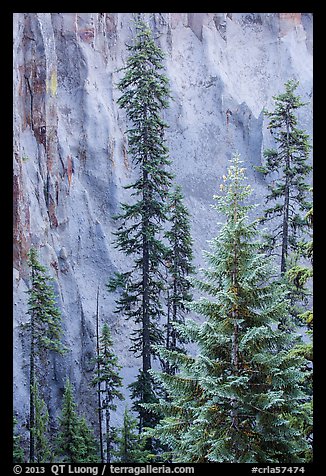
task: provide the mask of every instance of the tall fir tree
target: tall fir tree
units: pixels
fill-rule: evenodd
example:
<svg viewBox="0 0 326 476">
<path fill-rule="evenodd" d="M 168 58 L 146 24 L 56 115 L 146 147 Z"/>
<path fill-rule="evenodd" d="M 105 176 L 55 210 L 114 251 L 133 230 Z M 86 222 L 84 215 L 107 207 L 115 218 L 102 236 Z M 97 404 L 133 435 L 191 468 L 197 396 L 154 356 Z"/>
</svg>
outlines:
<svg viewBox="0 0 326 476">
<path fill-rule="evenodd" d="M 153 350 L 152 345 L 163 342 L 163 338 L 159 323 L 163 310 L 160 298 L 163 287 L 162 267 L 166 250 L 162 240 L 163 225 L 166 220 L 166 210 L 167 194 L 173 176 L 166 169 L 170 163 L 164 137 L 164 131 L 167 126 L 159 114 L 168 106 L 167 99 L 169 95 L 168 81 L 162 72 L 164 55 L 160 48 L 156 45 L 149 28 L 139 17 L 136 22 L 136 37 L 132 45 L 128 47 L 129 55 L 126 66 L 123 70 L 125 74 L 117 85 L 122 94 L 118 101 L 119 106 L 126 111 L 130 126 L 127 132 L 129 148 L 128 152 L 138 173 L 137 180 L 125 188 L 132 190 L 131 196 L 135 202 L 131 204 L 121 204 L 122 212 L 116 218 L 120 224 L 116 234 L 116 246 L 129 257 L 133 258 L 131 270 L 122 274 L 124 289 L 117 303 L 117 312 L 122 312 L 128 319 L 132 319 L 136 326 L 132 339 L 133 343 L 131 350 L 143 359 L 138 381 L 140 392 L 138 403 L 150 401 L 156 396 L 148 373 L 152 366 Z M 140 429 L 152 423 L 151 418 L 146 411 L 142 410 L 139 415 Z"/>
<path fill-rule="evenodd" d="M 170 228 L 165 234 L 168 242 L 168 251 L 166 259 L 167 277 L 167 314 L 166 337 L 166 348 L 172 350 L 182 350 L 184 346 L 185 340 L 174 325 L 176 323 L 183 323 L 185 315 L 188 310 L 186 307 L 186 303 L 191 301 L 192 297 L 191 290 L 191 283 L 188 277 L 195 271 L 192 262 L 193 258 L 191 233 L 190 228 L 190 218 L 188 210 L 183 202 L 184 198 L 180 186 L 176 186 L 169 194 L 169 202 L 168 200 Z M 176 370 L 175 366 L 170 366 L 169 362 L 164 363 L 164 369 L 167 373 L 174 374 Z"/>
<path fill-rule="evenodd" d="M 32 390 L 34 404 L 35 410 L 35 422 L 34 426 L 32 430 L 35 443 L 35 454 L 34 459 L 36 463 L 47 463 L 51 462 L 51 457 L 52 455 L 50 443 L 49 420 L 49 416 L 48 409 L 44 400 L 39 393 L 39 388 L 37 380 L 34 383 Z"/>
<path fill-rule="evenodd" d="M 301 308 L 295 309 L 295 315 L 305 329 L 305 341 L 297 345 L 293 350 L 294 354 L 301 355 L 304 359 L 303 368 L 305 376 L 304 383 L 307 393 L 311 397 L 309 401 L 303 403 L 303 407 L 306 417 L 304 421 L 301 420 L 297 423 L 294 416 L 293 423 L 299 425 L 303 431 L 309 444 L 309 446 L 305 453 L 305 458 L 307 462 L 312 462 L 313 457 L 312 452 L 313 430 L 313 309 L 309 307 L 309 303 L 307 296 L 311 296 L 311 290 L 308 289 L 307 282 L 311 281 L 313 274 L 313 242 L 311 238 L 311 241 L 304 242 L 299 249 L 302 254 L 297 257 L 293 266 L 288 269 L 285 276 L 291 291 L 291 296 L 296 295 L 303 301 Z M 313 208 L 312 206 L 306 215 L 307 223 L 312 232 L 313 224 Z M 309 264 L 303 265 L 298 263 L 300 258 L 306 260 Z"/>
<path fill-rule="evenodd" d="M 179 367 L 180 371 L 177 375 L 156 372 L 155 376 L 164 386 L 170 398 L 147 407 L 165 414 L 154 430 L 148 430 L 151 436 L 156 436 L 171 449 L 173 462 L 215 462 L 288 463 L 301 462 L 307 443 L 298 425 L 293 425 L 291 421 L 294 415 L 299 419 L 303 412 L 301 404 L 306 398 L 301 386 L 302 374 L 301 368 L 302 358 L 290 352 L 295 342 L 293 336 L 278 329 L 277 324 L 281 316 L 288 312 L 287 293 L 284 285 L 270 281 L 275 269 L 271 262 L 261 251 L 261 244 L 257 239 L 257 223 L 248 221 L 248 214 L 252 206 L 248 203 L 251 192 L 250 186 L 245 184 L 245 175 L 238 154 L 232 160 L 219 195 L 215 196 L 216 204 L 214 208 L 226 218 L 218 236 L 210 242 L 211 250 L 205 253 L 207 265 L 202 271 L 203 278 L 193 280 L 199 290 L 207 296 L 189 305 L 191 309 L 204 317 L 205 321 L 200 324 L 190 319 L 178 326 L 181 333 L 197 344 L 197 354 L 192 356 L 160 347 L 160 355 Z"/>
<path fill-rule="evenodd" d="M 110 464 L 111 458 L 111 451 L 112 443 L 110 419 L 112 411 L 116 410 L 116 406 L 114 400 L 118 399 L 120 400 L 124 399 L 123 395 L 119 389 L 122 385 L 122 380 L 119 375 L 119 371 L 121 368 L 118 363 L 118 360 L 112 349 L 113 342 L 112 341 L 110 329 L 106 322 L 103 326 L 101 335 L 99 341 L 99 352 L 97 358 L 97 365 L 94 379 L 92 380 L 92 384 L 98 387 L 98 391 L 100 394 L 100 404 L 99 411 L 105 414 L 105 430 L 106 452 L 106 462 Z"/>
<path fill-rule="evenodd" d="M 33 390 L 35 386 L 36 375 L 41 373 L 41 368 L 44 368 L 47 364 L 49 353 L 54 352 L 58 354 L 63 354 L 66 350 L 61 341 L 62 332 L 61 323 L 61 314 L 56 304 L 56 298 L 52 287 L 50 283 L 54 280 L 48 275 L 46 268 L 39 263 L 36 250 L 32 247 L 28 254 L 28 262 L 31 272 L 31 286 L 28 292 L 28 312 L 30 316 L 30 321 L 27 326 L 30 336 L 30 353 L 29 357 L 30 361 L 30 415 L 29 419 L 30 441 L 30 462 L 35 462 L 35 439 L 34 435 L 37 430 L 35 427 L 35 407 L 34 394 Z"/>
<path fill-rule="evenodd" d="M 59 426 L 55 441 L 55 447 L 56 458 L 63 463 L 86 463 L 99 462 L 98 450 L 95 438 L 88 426 L 85 418 L 80 416 L 77 411 L 77 406 L 74 400 L 74 394 L 73 387 L 69 379 L 67 378 L 65 386 L 61 416 L 59 418 Z"/>
<path fill-rule="evenodd" d="M 309 137 L 304 131 L 298 128 L 297 110 L 305 105 L 295 93 L 300 82 L 289 80 L 285 85 L 285 92 L 273 97 L 275 104 L 275 108 L 273 112 L 264 111 L 270 121 L 268 127 L 272 134 L 276 144 L 277 149 L 265 149 L 264 154 L 266 164 L 255 168 L 267 176 L 272 176 L 273 180 L 268 185 L 269 193 L 266 198 L 266 203 L 271 202 L 272 206 L 264 211 L 262 222 L 271 221 L 276 225 L 271 233 L 267 234 L 268 242 L 268 248 L 276 252 L 280 251 L 281 258 L 280 263 L 281 274 L 284 274 L 287 268 L 287 259 L 290 251 L 296 251 L 300 235 L 308 228 L 304 216 L 311 206 L 309 195 L 310 186 L 307 182 L 312 166 L 308 164 L 310 150 Z"/>
</svg>

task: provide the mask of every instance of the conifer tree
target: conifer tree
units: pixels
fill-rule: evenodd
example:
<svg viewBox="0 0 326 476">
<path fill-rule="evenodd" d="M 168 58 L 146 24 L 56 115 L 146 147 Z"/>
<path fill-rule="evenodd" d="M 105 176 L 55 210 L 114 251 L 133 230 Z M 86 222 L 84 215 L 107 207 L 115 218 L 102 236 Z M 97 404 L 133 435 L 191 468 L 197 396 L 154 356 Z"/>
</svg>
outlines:
<svg viewBox="0 0 326 476">
<path fill-rule="evenodd" d="M 56 441 L 56 452 L 59 457 L 61 462 L 79 463 L 81 458 L 80 449 L 83 444 L 83 439 L 79 433 L 79 417 L 77 413 L 77 406 L 74 400 L 72 384 L 68 378 L 67 378 L 64 391 L 61 415 L 59 418 L 59 426 Z"/>
<path fill-rule="evenodd" d="M 150 413 L 144 408 L 143 403 L 154 403 L 158 401 L 158 397 L 161 393 L 161 389 L 155 382 L 151 374 L 140 369 L 137 376 L 136 380 L 127 387 L 131 390 L 131 397 L 133 401 L 132 410 L 136 412 L 139 416 L 138 430 L 140 434 L 143 430 L 144 423 L 146 420 L 146 427 L 153 427 L 157 422 L 158 418 L 156 414 Z M 148 440 L 148 447 L 154 448 L 154 440 Z M 155 393 L 153 390 L 155 387 Z"/>
<path fill-rule="evenodd" d="M 149 451 L 145 449 L 146 442 L 143 437 L 137 430 L 137 422 L 126 406 L 124 414 L 123 423 L 119 434 L 116 439 L 118 449 L 113 452 L 115 456 L 115 462 L 122 463 L 143 463 L 150 462 L 151 460 Z"/>
<path fill-rule="evenodd" d="M 45 401 L 40 397 L 39 393 L 39 389 L 37 381 L 35 381 L 32 389 L 35 411 L 35 424 L 32 430 L 35 443 L 35 455 L 34 459 L 36 463 L 47 463 L 51 462 L 51 449 L 49 441 L 49 415 L 47 407 Z"/>
<path fill-rule="evenodd" d="M 303 258 L 310 261 L 310 266 L 297 264 L 297 262 L 287 271 L 285 276 L 291 289 L 291 296 L 298 295 L 303 302 L 302 308 L 295 311 L 295 315 L 298 321 L 301 321 L 301 325 L 305 327 L 305 331 L 306 341 L 295 346 L 293 350 L 294 354 L 301 355 L 304 359 L 303 367 L 304 373 L 304 383 L 307 394 L 310 396 L 310 400 L 303 403 L 303 409 L 305 417 L 304 421 L 300 420 L 298 423 L 303 431 L 309 444 L 308 449 L 305 454 L 305 458 L 307 462 L 312 462 L 312 456 L 313 424 L 313 327 L 313 309 L 307 309 L 307 296 L 311 295 L 311 291 L 307 289 L 307 282 L 313 277 L 313 241 L 312 240 L 302 244 L 300 248 L 301 254 L 297 259 Z M 306 215 L 306 218 L 309 228 L 313 229 L 313 208 L 311 208 Z M 295 416 L 294 418 L 294 424 L 297 424 Z"/>
<path fill-rule="evenodd" d="M 102 333 L 100 337 L 99 353 L 97 359 L 96 377 L 92 381 L 93 386 L 98 386 L 98 390 L 102 396 L 100 398 L 101 405 L 99 411 L 104 412 L 106 425 L 106 435 L 105 439 L 106 443 L 106 462 L 110 462 L 111 457 L 110 450 L 112 446 L 111 437 L 110 417 L 112 411 L 116 410 L 115 399 L 123 400 L 124 398 L 119 388 L 122 386 L 122 380 L 118 373 L 121 368 L 118 364 L 118 360 L 112 349 L 113 342 L 112 341 L 110 329 L 107 323 L 105 323 L 102 329 Z"/>
<path fill-rule="evenodd" d="M 210 241 L 211 249 L 205 253 L 207 265 L 202 271 L 202 277 L 193 281 L 204 296 L 188 306 L 206 319 L 201 324 L 189 319 L 178 325 L 179 331 L 197 345 L 197 354 L 193 356 L 160 347 L 161 356 L 168 359 L 181 370 L 177 375 L 155 372 L 156 377 L 164 386 L 169 396 L 168 400 L 147 407 L 165 414 L 154 430 L 148 430 L 149 434 L 158 438 L 171 449 L 173 462 L 216 462 L 287 463 L 300 462 L 307 445 L 301 429 L 290 420 L 295 416 L 299 421 L 302 410 L 301 404 L 306 398 L 301 386 L 302 374 L 301 368 L 302 358 L 289 352 L 296 340 L 292 335 L 283 332 L 276 326 L 281 316 L 288 312 L 287 293 L 285 285 L 270 281 L 275 269 L 271 261 L 261 251 L 256 222 L 250 223 L 247 215 L 252 207 L 249 203 L 251 188 L 245 184 L 245 175 L 238 154 L 232 160 L 219 195 L 215 196 L 216 204 L 214 208 L 225 216 L 225 222 L 218 236 Z"/>
<path fill-rule="evenodd" d="M 79 420 L 79 426 L 78 430 L 83 442 L 79 449 L 80 454 L 79 459 L 79 463 L 99 463 L 100 461 L 98 453 L 98 445 L 95 437 L 93 432 L 88 425 L 86 420 L 83 415 Z"/>
<path fill-rule="evenodd" d="M 24 453 L 21 443 L 21 437 L 19 433 L 17 435 L 16 431 L 17 419 L 14 415 L 13 420 L 13 463 L 21 463 L 25 462 Z"/>
<path fill-rule="evenodd" d="M 306 215 L 305 219 L 310 230 L 311 240 L 299 242 L 296 252 L 291 255 L 289 261 L 289 268 L 285 274 L 285 278 L 291 293 L 291 298 L 293 305 L 291 312 L 297 324 L 308 328 L 308 332 L 312 331 L 313 321 L 313 314 L 312 310 L 307 310 L 307 306 L 309 306 L 309 299 L 312 295 L 312 290 L 306 285 L 312 281 L 313 273 L 313 243 L 312 239 L 313 215 L 313 209 L 312 206 Z M 310 266 L 306 263 L 310 261 Z"/>
<path fill-rule="evenodd" d="M 265 210 L 262 222 L 271 221 L 274 225 L 274 229 L 266 238 L 268 239 L 267 248 L 276 252 L 281 248 L 281 273 L 284 274 L 287 268 L 287 260 L 290 250 L 295 251 L 298 245 L 299 236 L 308 228 L 303 215 L 308 211 L 311 205 L 309 201 L 309 186 L 306 179 L 313 168 L 308 164 L 309 154 L 311 147 L 308 142 L 309 136 L 302 130 L 298 128 L 297 110 L 305 105 L 295 93 L 299 82 L 292 80 L 285 83 L 285 92 L 273 97 L 276 105 L 273 112 L 264 111 L 266 115 L 271 119 L 268 127 L 273 135 L 277 148 L 264 150 L 264 156 L 266 160 L 265 165 L 255 168 L 266 176 L 271 175 L 273 179 L 268 186 L 269 193 L 266 198 L 266 203 L 271 202 L 272 206 Z"/>
<path fill-rule="evenodd" d="M 37 429 L 35 426 L 35 404 L 33 391 L 36 379 L 36 374 L 40 374 L 41 370 L 47 363 L 49 352 L 55 352 L 59 354 L 63 354 L 65 349 L 61 341 L 62 330 L 61 327 L 61 315 L 57 306 L 53 289 L 50 284 L 53 280 L 48 274 L 45 267 L 39 263 L 36 250 L 31 248 L 28 255 L 28 262 L 31 272 L 31 286 L 28 292 L 28 312 L 30 315 L 30 321 L 28 326 L 30 337 L 30 416 L 29 420 L 30 438 L 30 462 L 34 462 L 35 456 L 35 440 L 34 436 Z"/>
<path fill-rule="evenodd" d="M 62 411 L 59 421 L 59 426 L 56 438 L 56 454 L 60 461 L 64 463 L 76 463 L 99 462 L 98 452 L 96 442 L 93 433 L 89 428 L 84 417 L 80 417 L 77 411 L 77 406 L 74 400 L 73 387 L 69 379 L 67 378 L 64 391 Z"/>
<path fill-rule="evenodd" d="M 125 74 L 117 85 L 122 94 L 118 101 L 119 106 L 126 111 L 130 126 L 127 132 L 129 148 L 128 152 L 138 173 L 138 179 L 125 188 L 132 190 L 131 196 L 134 201 L 130 204 L 121 204 L 122 212 L 116 218 L 120 224 L 116 234 L 116 246 L 132 260 L 132 265 L 129 271 L 122 274 L 124 289 L 117 303 L 117 312 L 122 312 L 128 319 L 132 319 L 136 326 L 132 339 L 133 343 L 131 350 L 142 358 L 142 363 L 139 384 L 144 380 L 147 384 L 142 388 L 139 402 L 150 402 L 153 398 L 154 390 L 147 375 L 152 365 L 153 351 L 152 344 L 163 342 L 163 335 L 158 324 L 163 312 L 160 296 L 163 289 L 162 267 L 166 250 L 162 240 L 162 227 L 167 218 L 166 213 L 167 194 L 173 176 L 166 170 L 169 164 L 168 153 L 164 138 L 164 131 L 167 126 L 159 114 L 168 106 L 167 99 L 169 95 L 168 80 L 162 73 L 164 55 L 160 48 L 156 45 L 149 27 L 139 18 L 136 22 L 136 37 L 132 45 L 128 46 L 129 55 L 126 66 L 123 70 Z M 149 424 L 152 420 L 144 410 L 140 416 L 140 428 Z"/>
<path fill-rule="evenodd" d="M 172 227 L 164 234 L 168 241 L 167 266 L 168 275 L 167 284 L 167 313 L 166 348 L 172 350 L 181 350 L 185 341 L 174 325 L 176 323 L 183 323 L 185 313 L 187 312 L 186 303 L 191 301 L 191 284 L 188 278 L 195 271 L 192 262 L 193 257 L 192 250 L 192 240 L 190 231 L 189 214 L 188 210 L 183 202 L 184 198 L 180 186 L 176 186 L 174 190 L 169 193 L 169 199 L 168 203 L 169 211 L 169 220 Z M 176 371 L 175 367 L 166 362 L 163 369 L 168 373 L 172 374 Z"/>
</svg>

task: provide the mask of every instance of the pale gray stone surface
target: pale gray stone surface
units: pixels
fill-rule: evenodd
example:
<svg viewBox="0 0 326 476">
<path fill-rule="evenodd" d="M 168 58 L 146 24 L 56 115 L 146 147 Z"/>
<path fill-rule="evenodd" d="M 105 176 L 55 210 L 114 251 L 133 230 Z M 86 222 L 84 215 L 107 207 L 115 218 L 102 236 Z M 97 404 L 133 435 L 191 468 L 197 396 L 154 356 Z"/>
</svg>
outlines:
<svg viewBox="0 0 326 476">
<path fill-rule="evenodd" d="M 21 422 L 28 416 L 28 341 L 23 338 L 19 325 L 27 321 L 26 292 L 28 284 L 26 253 L 31 244 L 38 248 L 41 260 L 54 278 L 63 320 L 66 344 L 70 350 L 65 358 L 55 357 L 50 370 L 51 394 L 51 416 L 57 416 L 66 374 L 70 376 L 75 386 L 77 400 L 90 422 L 96 421 L 96 397 L 89 385 L 92 374 L 95 340 L 96 293 L 100 285 L 100 322 L 108 321 L 112 330 L 115 349 L 119 357 L 125 384 L 132 382 L 140 362 L 128 351 L 132 324 L 114 312 L 114 296 L 106 291 L 105 284 L 115 271 L 125 269 L 128 263 L 112 244 L 115 225 L 112 217 L 119 209 L 119 202 L 128 200 L 128 192 L 122 188 L 137 176 L 127 152 L 125 112 L 118 109 L 116 102 L 119 92 L 115 86 L 122 73 L 117 70 L 125 65 L 127 54 L 126 44 L 131 42 L 134 30 L 131 13 L 15 13 L 14 18 L 14 246 L 14 405 Z M 166 135 L 177 183 L 181 184 L 191 215 L 195 260 L 197 267 L 203 265 L 202 250 L 208 247 L 207 241 L 217 234 L 218 218 L 210 206 L 233 153 L 240 152 L 254 190 L 253 201 L 262 205 L 266 187 L 264 180 L 251 166 L 261 164 L 263 149 L 273 144 L 262 108 L 273 109 L 272 96 L 281 92 L 285 81 L 292 78 L 300 81 L 299 93 L 308 104 L 300 113 L 301 127 L 312 133 L 312 14 L 244 13 L 156 13 L 144 15 L 153 28 L 159 44 L 166 53 L 166 73 L 170 81 L 172 100 L 164 115 L 169 127 Z M 124 407 L 122 402 L 113 418 L 114 423 L 120 422 Z"/>
</svg>

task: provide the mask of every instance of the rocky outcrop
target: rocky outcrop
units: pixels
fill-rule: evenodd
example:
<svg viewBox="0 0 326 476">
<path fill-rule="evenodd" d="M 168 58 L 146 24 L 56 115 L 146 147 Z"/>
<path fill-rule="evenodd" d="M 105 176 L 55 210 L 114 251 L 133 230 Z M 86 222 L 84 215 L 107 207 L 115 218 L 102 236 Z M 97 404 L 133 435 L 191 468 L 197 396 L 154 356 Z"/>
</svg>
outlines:
<svg viewBox="0 0 326 476">
<path fill-rule="evenodd" d="M 28 284 L 26 253 L 32 244 L 39 249 L 41 259 L 53 275 L 63 315 L 66 340 L 71 352 L 64 358 L 55 358 L 49 378 L 51 383 L 51 415 L 56 414 L 66 374 L 70 376 L 77 388 L 77 399 L 91 421 L 96 419 L 96 400 L 89 386 L 93 366 L 97 288 L 100 287 L 100 319 L 109 321 L 113 334 L 114 344 L 122 365 L 125 384 L 130 382 L 139 364 L 129 352 L 130 323 L 113 313 L 114 297 L 106 291 L 105 284 L 114 271 L 125 268 L 124 259 L 112 244 L 115 227 L 112 216 L 129 196 L 123 186 L 130 183 L 135 173 L 127 153 L 125 113 L 117 108 L 118 91 L 115 86 L 127 57 L 126 43 L 131 43 L 134 29 L 131 13 L 15 13 L 14 18 L 14 278 L 14 406 L 22 419 L 28 414 L 26 351 L 28 343 L 20 326 L 26 319 L 26 291 Z M 299 93 L 308 104 L 300 115 L 302 127 L 312 132 L 312 15 L 301 13 L 155 13 L 143 15 L 151 25 L 158 42 L 166 54 L 166 73 L 170 82 L 172 99 L 164 117 L 169 125 L 167 140 L 177 182 L 182 186 L 192 217 L 195 259 L 198 266 L 202 263 L 201 250 L 207 248 L 207 240 L 217 233 L 217 219 L 210 206 L 230 157 L 236 151 L 240 151 L 255 189 L 254 201 L 261 203 L 267 185 L 251 166 L 261 163 L 262 150 L 271 143 L 262 110 L 272 107 L 272 96 L 280 92 L 286 79 L 294 78 L 300 81 Z M 121 414 L 120 406 L 116 418 Z"/>
</svg>

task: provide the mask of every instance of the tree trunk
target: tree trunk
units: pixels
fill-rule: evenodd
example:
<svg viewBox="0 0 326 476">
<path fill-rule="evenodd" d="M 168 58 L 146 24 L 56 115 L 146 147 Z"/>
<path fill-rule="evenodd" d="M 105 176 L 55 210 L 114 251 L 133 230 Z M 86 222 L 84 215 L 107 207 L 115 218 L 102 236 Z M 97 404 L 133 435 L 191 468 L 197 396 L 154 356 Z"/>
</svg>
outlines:
<svg viewBox="0 0 326 476">
<path fill-rule="evenodd" d="M 237 376 L 239 368 L 238 356 L 239 350 L 239 344 L 238 340 L 239 329 L 238 324 L 236 321 L 238 318 L 238 311 L 237 307 L 233 304 L 231 315 L 233 322 L 232 346 L 231 355 L 231 363 L 233 367 L 233 371 Z M 238 242 L 235 237 L 234 244 L 234 252 L 233 261 L 232 280 L 231 278 L 232 286 L 232 293 L 238 293 Z M 238 427 L 237 404 L 236 398 L 232 398 L 231 403 L 231 416 L 232 426 L 237 429 Z M 234 214 L 233 218 L 235 224 L 237 221 L 237 196 L 235 193 L 234 210 Z"/>
<path fill-rule="evenodd" d="M 288 170 L 289 172 L 291 164 L 290 143 L 290 127 L 287 119 L 286 124 L 286 145 L 287 149 L 286 158 L 286 177 L 284 197 L 284 210 L 283 214 L 282 235 L 282 240 L 281 263 L 281 274 L 283 275 L 286 270 L 286 261 L 288 254 L 288 239 L 289 217 L 290 192 Z"/>
<path fill-rule="evenodd" d="M 99 431 L 100 451 L 101 457 L 101 462 L 104 463 L 103 441 L 102 426 L 102 416 L 101 393 L 101 383 L 99 380 L 98 385 L 98 390 L 97 388 L 98 397 L 98 409 Z M 97 297 L 96 320 L 96 335 L 97 357 L 97 362 L 98 378 L 100 375 L 100 367 L 99 356 L 100 352 L 99 345 L 99 287 L 98 285 L 97 293 Z"/>
<path fill-rule="evenodd" d="M 35 377 L 35 330 L 34 313 L 32 313 L 31 320 L 31 337 L 30 360 L 30 416 L 29 420 L 30 442 L 30 463 L 34 462 L 35 458 L 35 437 L 34 432 L 35 428 L 35 397 L 34 393 Z"/>
<path fill-rule="evenodd" d="M 143 241 L 143 317 L 142 321 L 143 337 L 143 356 L 142 354 L 143 362 L 143 370 L 146 374 L 151 368 L 151 362 L 150 339 L 150 327 L 149 304 L 148 276 L 149 272 L 149 260 L 148 245 L 147 240 L 144 236 Z"/>
<path fill-rule="evenodd" d="M 35 397 L 34 393 L 35 377 L 35 314 L 34 310 L 31 314 L 31 336 L 30 359 L 30 396 L 29 394 L 30 402 L 30 416 L 29 420 L 30 442 L 30 462 L 34 462 L 35 458 L 35 437 L 34 433 L 35 419 Z M 34 286 L 34 282 L 35 272 L 32 267 L 32 286 Z"/>
<path fill-rule="evenodd" d="M 177 322 L 177 279 L 176 274 L 177 270 L 176 259 L 176 249 L 175 247 L 174 254 L 174 269 L 173 286 L 173 290 L 172 311 L 172 322 Z M 176 332 L 175 328 L 172 328 L 172 347 L 175 351 L 177 342 L 176 336 Z"/>
<path fill-rule="evenodd" d="M 286 179 L 285 191 L 284 206 L 283 220 L 282 231 L 282 241 L 281 264 L 281 273 L 283 276 L 286 271 L 286 261 L 288 254 L 288 244 L 289 210 L 289 192 L 288 179 Z"/>
<path fill-rule="evenodd" d="M 110 424 L 110 410 L 108 405 L 109 403 L 109 394 L 107 385 L 107 381 L 106 383 L 106 396 L 107 404 L 105 412 L 106 418 L 106 462 L 109 463 L 111 462 L 111 443 Z"/>
<path fill-rule="evenodd" d="M 167 290 L 167 323 L 166 342 L 166 349 L 170 351 L 171 346 L 170 342 L 171 332 L 171 326 L 170 307 L 170 296 L 169 287 Z M 170 374 L 170 364 L 168 360 L 166 360 L 164 364 L 164 369 L 167 374 Z"/>
<path fill-rule="evenodd" d="M 148 173 L 144 166 L 148 160 L 145 157 L 143 165 L 143 183 L 144 185 L 143 194 L 144 212 L 142 222 L 142 251 L 143 255 L 142 272 L 142 322 L 142 368 L 144 375 L 145 382 L 148 376 L 149 378 L 149 371 L 151 368 L 150 325 L 149 302 L 149 243 L 147 234 L 148 234 L 149 223 L 148 210 L 149 205 L 148 188 Z M 148 418 L 148 412 L 144 409 L 140 414 L 139 431 L 141 432 L 144 426 L 146 426 Z M 143 402 L 148 403 L 150 399 L 150 395 L 148 393 L 147 388 L 143 388 Z"/>
<path fill-rule="evenodd" d="M 236 311 L 232 311 L 232 318 L 234 321 L 233 327 L 232 344 L 232 350 L 231 361 L 235 375 L 238 375 L 239 365 L 238 354 L 239 350 L 238 345 L 239 347 L 238 338 L 239 328 L 236 320 L 238 316 Z M 237 429 L 238 427 L 237 404 L 236 398 L 232 398 L 231 403 L 231 416 L 232 426 Z"/>
</svg>

